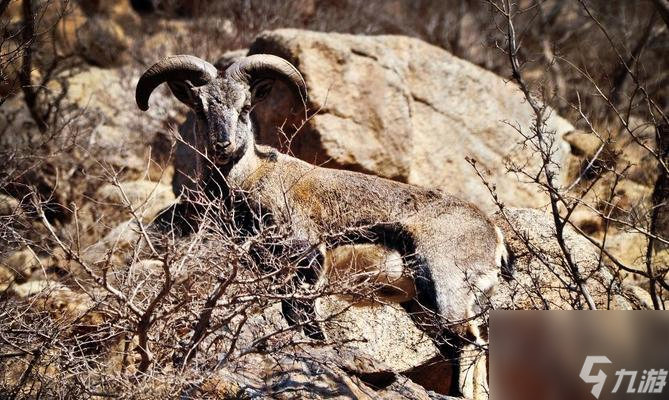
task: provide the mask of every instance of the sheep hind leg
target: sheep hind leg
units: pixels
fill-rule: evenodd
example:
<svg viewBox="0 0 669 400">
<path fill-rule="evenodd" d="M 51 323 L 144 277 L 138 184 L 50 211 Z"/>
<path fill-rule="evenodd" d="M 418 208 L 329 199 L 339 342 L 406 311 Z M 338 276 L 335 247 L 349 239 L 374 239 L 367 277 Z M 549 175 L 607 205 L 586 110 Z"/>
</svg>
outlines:
<svg viewBox="0 0 669 400">
<path fill-rule="evenodd" d="M 468 338 L 459 348 L 459 353 L 456 359 L 458 366 L 456 374 L 458 384 L 459 394 L 466 398 L 474 400 L 488 399 L 489 393 L 488 378 L 487 355 L 484 350 L 486 343 L 478 336 Z"/>
<path fill-rule="evenodd" d="M 491 268 L 488 272 L 479 277 L 470 296 L 467 319 L 467 333 L 471 339 L 462 345 L 458 383 L 461 393 L 466 397 L 476 400 L 489 398 L 488 361 L 489 357 L 488 352 L 489 334 L 487 322 L 484 315 L 492 308 L 491 300 L 498 284 L 497 271 L 508 280 L 513 274 L 514 255 L 509 251 L 501 230 L 495 226 L 497 241 L 495 252 L 495 268 Z"/>
<path fill-rule="evenodd" d="M 444 330 L 436 336 L 435 343 L 441 355 L 451 368 L 452 372 L 450 389 L 447 395 L 455 397 L 461 397 L 473 400 L 488 399 L 487 357 L 484 350 L 486 342 L 476 334 L 476 329 L 465 324 L 466 333 L 463 329 Z"/>
<path fill-rule="evenodd" d="M 451 291 L 456 298 L 469 298 L 462 306 L 461 311 L 439 312 L 437 305 L 437 293 L 429 270 L 419 263 L 416 280 L 417 295 L 416 299 L 403 305 L 419 328 L 432 337 L 442 356 L 452 368 L 452 374 L 450 389 L 448 395 L 476 400 L 488 398 L 487 359 L 487 332 L 484 321 L 484 312 L 488 307 L 486 303 L 494 288 L 496 280 L 490 274 L 481 278 L 477 283 L 475 293 L 466 288 L 461 288 Z"/>
<path fill-rule="evenodd" d="M 490 301 L 497 285 L 496 273 L 493 269 L 491 272 L 479 278 L 477 284 L 473 289 L 468 310 L 466 329 L 466 339 L 461 348 L 458 385 L 463 396 L 474 400 L 485 399 L 489 398 L 488 373 L 488 328 L 485 315 L 491 308 Z"/>
</svg>

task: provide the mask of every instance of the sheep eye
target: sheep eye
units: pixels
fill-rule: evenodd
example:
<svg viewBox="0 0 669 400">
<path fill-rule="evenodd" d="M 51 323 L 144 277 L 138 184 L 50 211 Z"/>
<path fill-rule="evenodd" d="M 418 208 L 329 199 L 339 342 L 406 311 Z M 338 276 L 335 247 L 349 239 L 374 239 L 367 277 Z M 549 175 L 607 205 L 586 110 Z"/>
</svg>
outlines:
<svg viewBox="0 0 669 400">
<path fill-rule="evenodd" d="M 252 102 L 255 103 L 259 102 L 265 99 L 271 92 L 274 80 L 268 79 L 255 83 L 252 92 Z"/>
<path fill-rule="evenodd" d="M 250 113 L 251 109 L 251 105 L 244 105 L 241 110 L 242 115 L 243 114 L 247 114 Z"/>
</svg>

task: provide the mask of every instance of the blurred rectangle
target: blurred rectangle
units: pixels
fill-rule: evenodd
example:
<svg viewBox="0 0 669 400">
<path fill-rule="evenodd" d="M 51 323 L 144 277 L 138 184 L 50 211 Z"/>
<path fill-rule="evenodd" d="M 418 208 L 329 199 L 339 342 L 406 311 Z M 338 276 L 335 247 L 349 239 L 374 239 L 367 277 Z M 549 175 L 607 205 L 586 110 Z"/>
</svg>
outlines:
<svg viewBox="0 0 669 400">
<path fill-rule="evenodd" d="M 667 373 L 669 369 L 669 313 L 662 311 L 518 311 L 496 310 L 490 314 L 490 400 L 554 400 L 669 399 L 669 391 L 666 387 Z"/>
</svg>

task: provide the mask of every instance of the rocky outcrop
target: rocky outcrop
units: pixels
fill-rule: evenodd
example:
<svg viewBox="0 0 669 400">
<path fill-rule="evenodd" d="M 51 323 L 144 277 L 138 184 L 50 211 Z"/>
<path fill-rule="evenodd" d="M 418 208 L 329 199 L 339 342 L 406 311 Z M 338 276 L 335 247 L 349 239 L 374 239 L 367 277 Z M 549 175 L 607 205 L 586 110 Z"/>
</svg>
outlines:
<svg viewBox="0 0 669 400">
<path fill-rule="evenodd" d="M 12 184 L 3 187 L 3 191 L 24 203 L 31 203 L 29 194 L 33 187 L 41 197 L 50 201 L 46 212 L 56 219 L 67 221 L 72 216 L 65 206 L 75 202 L 87 212 L 80 214 L 80 223 L 86 226 L 90 223 L 94 230 L 106 224 L 107 228 L 118 225 L 119 219 L 95 220 L 108 211 L 104 204 L 81 201 L 80 196 L 95 197 L 96 191 L 114 175 L 120 181 L 147 180 L 169 182 L 172 176 L 172 167 L 169 163 L 170 139 L 165 133 L 166 120 L 177 118 L 182 112 L 163 91 L 155 94 L 151 111 L 142 120 L 131 96 L 134 91 L 134 78 L 139 76 L 139 70 L 128 65 L 117 69 L 88 68 L 50 82 L 48 100 L 56 103 L 50 118 L 53 127 L 45 134 L 40 133 L 22 98 L 16 97 L 6 99 L 0 112 L 0 131 L 8 133 L 0 135 L 0 144 L 3 154 L 22 154 L 23 162 L 6 169 Z M 69 175 L 63 177 L 62 172 L 67 170 Z"/>
<path fill-rule="evenodd" d="M 582 199 L 582 203 L 572 215 L 571 221 L 588 234 L 602 241 L 606 231 L 606 249 L 618 260 L 633 270 L 645 271 L 648 248 L 648 236 L 632 227 L 649 226 L 652 212 L 654 187 L 659 175 L 658 161 L 652 153 L 657 147 L 655 127 L 636 118 L 630 118 L 628 130 L 623 127 L 604 134 L 578 130 L 569 133 L 564 137 L 571 147 L 571 157 L 565 166 L 567 186 L 573 189 L 571 193 Z M 656 265 L 663 265 L 661 260 L 666 258 L 669 252 L 656 245 L 655 252 Z M 633 273 L 621 271 L 622 275 L 631 282 L 642 283 L 645 279 Z M 669 224 L 660 222 L 657 226 L 659 236 L 662 227 Z M 605 216 L 611 219 L 607 223 Z"/>
<path fill-rule="evenodd" d="M 445 361 L 429 336 L 417 328 L 415 324 L 405 310 L 399 304 L 387 304 L 377 303 L 370 306 L 354 306 L 343 300 L 332 296 L 319 299 L 317 303 L 319 318 L 325 321 L 321 326 L 328 340 L 337 343 L 347 343 L 348 352 L 384 365 L 389 374 L 402 374 L 426 388 L 441 393 L 448 393 L 452 377 L 452 366 Z"/>
<path fill-rule="evenodd" d="M 223 391 L 231 387 L 225 382 L 235 382 L 234 391 L 253 397 L 258 397 L 270 394 L 274 398 L 308 398 L 413 399 L 419 400 L 436 399 L 449 400 L 454 398 L 438 394 L 429 389 L 439 385 L 426 385 L 415 369 L 403 372 L 399 370 L 416 361 L 418 357 L 406 353 L 407 346 L 413 345 L 419 348 L 423 345 L 414 341 L 421 336 L 415 334 L 405 320 L 381 308 L 377 309 L 376 318 L 370 312 L 355 310 L 330 321 L 325 327 L 328 338 L 327 343 L 305 342 L 296 337 L 297 341 L 287 345 L 273 332 L 284 329 L 286 325 L 280 305 L 276 304 L 251 317 L 241 329 L 236 348 L 246 349 L 260 337 L 269 337 L 266 349 L 276 348 L 276 351 L 261 351 L 232 358 L 215 377 Z M 444 369 L 450 372 L 449 366 L 434 362 L 421 372 L 423 378 L 444 379 Z M 323 299 L 330 304 L 324 307 L 333 312 L 343 304 L 329 299 Z M 352 314 L 359 318 L 352 332 L 347 333 Z M 377 346 L 385 339 L 393 337 L 395 341 L 388 341 L 385 348 Z M 361 337 L 359 326 L 369 324 Z M 385 320 L 379 319 L 378 315 L 386 312 Z M 405 342 L 397 341 L 404 333 Z M 400 358 L 387 357 L 391 352 Z M 450 377 L 446 377 L 445 385 L 450 384 Z M 371 353 L 365 350 L 379 350 L 379 353 Z M 339 337 L 332 336 L 338 330 Z M 365 341 L 377 341 L 369 345 Z M 372 328 L 377 328 L 374 336 Z M 395 345 L 398 349 L 388 348 Z M 321 303 L 321 312 L 325 311 Z"/>
<path fill-rule="evenodd" d="M 309 90 L 309 107 L 316 113 L 290 141 L 290 147 L 272 127 L 277 122 L 261 123 L 260 141 L 280 147 L 287 147 L 297 156 L 305 160 L 333 167 L 357 170 L 419 185 L 442 188 L 489 210 L 493 209 L 489 193 L 464 157 L 477 159 L 477 165 L 488 172 L 490 180 L 497 185 L 502 200 L 508 205 L 525 207 L 544 205 L 545 198 L 532 188 L 520 183 L 515 176 L 506 174 L 503 166 L 508 159 L 523 161 L 528 157 L 531 165 L 537 166 L 537 160 L 521 154 L 518 144 L 520 137 L 514 126 L 528 132 L 533 116 L 517 87 L 492 73 L 451 55 L 442 49 L 413 38 L 398 36 L 359 36 L 284 29 L 262 33 L 251 46 L 249 53 L 272 53 L 288 59 L 304 74 Z M 556 161 L 561 166 L 569 149 L 560 137 L 573 129 L 569 122 L 552 114 L 547 128 L 557 135 Z M 300 121 L 284 120 L 289 113 L 283 112 L 284 131 Z M 270 106 L 276 115 L 277 108 L 274 104 Z"/>
<path fill-rule="evenodd" d="M 585 298 L 575 284 L 572 272 L 564 260 L 564 256 L 556 237 L 555 225 L 551 216 L 539 210 L 525 209 L 506 209 L 504 213 L 496 213 L 495 220 L 503 231 L 513 258 L 514 273 L 513 277 L 503 281 L 493 298 L 494 308 L 511 309 L 588 309 Z M 585 280 L 585 286 L 595 303 L 598 309 L 611 309 L 626 310 L 645 307 L 649 300 L 640 288 L 632 289 L 622 283 L 620 278 L 613 273 L 594 245 L 567 226 L 564 232 L 565 243 L 580 274 Z"/>
<path fill-rule="evenodd" d="M 151 153 L 150 145 L 156 142 L 157 133 L 162 133 L 165 128 L 163 120 L 176 118 L 184 114 L 182 109 L 175 107 L 167 93 L 159 91 L 152 97 L 152 107 L 148 118 L 137 109 L 133 99 L 134 85 L 141 71 L 135 67 L 126 66 L 116 69 L 105 69 L 93 67 L 78 71 L 71 76 L 59 77 L 49 83 L 49 97 L 44 99 L 44 103 L 55 102 L 58 108 L 53 111 L 53 127 L 59 131 L 56 139 L 66 142 L 78 139 L 82 142 L 80 152 L 114 167 L 127 168 L 138 171 L 146 171 L 149 164 L 146 157 Z M 11 135 L 2 135 L 0 142 L 4 149 L 27 152 L 39 147 L 44 137 L 39 133 L 21 97 L 7 99 L 0 111 L 0 125 L 4 131 L 16 133 Z"/>
<path fill-rule="evenodd" d="M 258 397 L 270 392 L 273 398 L 284 399 L 302 398 L 309 399 L 329 398 L 334 399 L 377 399 L 456 400 L 456 398 L 438 394 L 425 389 L 404 376 L 395 374 L 383 364 L 355 354 L 346 349 L 337 348 L 333 346 L 317 346 L 305 345 L 276 356 L 255 355 L 242 358 L 239 362 L 220 372 L 217 378 L 225 382 L 237 382 L 236 394 L 242 393 L 250 397 Z M 223 383 L 222 388 L 229 387 Z"/>
</svg>

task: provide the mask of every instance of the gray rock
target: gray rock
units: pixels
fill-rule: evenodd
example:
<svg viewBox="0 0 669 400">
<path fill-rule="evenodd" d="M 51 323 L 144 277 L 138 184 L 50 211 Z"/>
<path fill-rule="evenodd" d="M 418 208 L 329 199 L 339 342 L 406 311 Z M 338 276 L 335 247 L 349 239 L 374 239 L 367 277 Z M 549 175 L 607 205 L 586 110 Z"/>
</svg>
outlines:
<svg viewBox="0 0 669 400">
<path fill-rule="evenodd" d="M 515 257 L 513 264 L 516 270 L 512 279 L 502 282 L 493 298 L 493 307 L 504 309 L 588 309 L 585 298 L 575 287 L 571 272 L 563 258 L 563 254 L 557 241 L 554 222 L 551 216 L 539 210 L 525 209 L 505 209 L 505 216 L 499 213 L 495 215 L 496 222 L 503 231 L 510 251 Z M 630 293 L 609 267 L 604 260 L 599 263 L 599 253 L 596 247 L 570 227 L 566 227 L 564 233 L 565 243 L 582 277 L 586 279 L 586 286 L 598 309 L 633 309 L 639 294 L 637 289 L 633 299 L 628 300 Z"/>
</svg>

